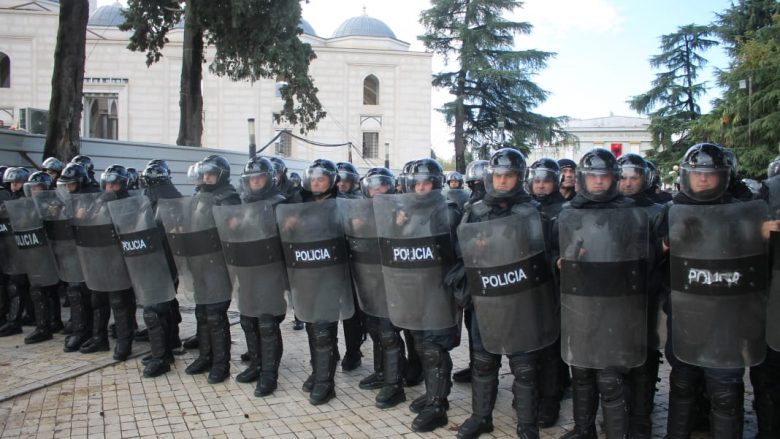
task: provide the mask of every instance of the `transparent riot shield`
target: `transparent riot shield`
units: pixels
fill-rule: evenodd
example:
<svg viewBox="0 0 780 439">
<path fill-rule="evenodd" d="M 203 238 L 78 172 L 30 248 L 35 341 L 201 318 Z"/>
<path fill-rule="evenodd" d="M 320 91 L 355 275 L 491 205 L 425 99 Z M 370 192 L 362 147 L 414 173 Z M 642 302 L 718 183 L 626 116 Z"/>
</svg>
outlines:
<svg viewBox="0 0 780 439">
<path fill-rule="evenodd" d="M 646 212 L 640 208 L 604 209 L 565 209 L 561 211 L 558 222 L 561 268 L 561 348 L 564 361 L 573 366 L 601 369 L 612 366 L 635 367 L 642 365 L 646 359 L 647 347 L 648 315 L 646 286 L 648 270 L 649 226 Z"/>
<path fill-rule="evenodd" d="M 460 225 L 457 234 L 466 271 L 468 288 L 472 298 L 483 346 L 488 352 L 499 354 L 509 354 L 534 351 L 554 343 L 559 334 L 560 317 L 557 311 L 557 299 L 553 284 L 552 274 L 546 254 L 542 224 L 537 209 L 530 207 L 513 209 L 514 215 L 494 220 Z"/>
<path fill-rule="evenodd" d="M 389 318 L 380 254 L 379 241 L 374 216 L 373 199 L 344 199 L 337 199 L 348 247 L 351 274 L 356 291 L 361 310 L 370 315 L 383 318 Z"/>
<path fill-rule="evenodd" d="M 75 283 L 83 282 L 84 278 L 76 248 L 76 242 L 72 224 L 72 206 L 67 195 L 61 194 L 54 190 L 34 192 L 32 198 L 42 219 L 48 240 L 56 261 L 59 278 L 64 282 Z"/>
<path fill-rule="evenodd" d="M 117 199 L 113 193 L 89 193 L 87 194 L 72 194 L 70 200 L 72 204 L 74 233 L 76 241 L 76 249 L 81 265 L 84 278 L 88 288 L 95 291 L 105 292 L 125 290 L 130 288 L 131 284 L 107 205 Z"/>
<path fill-rule="evenodd" d="M 49 245 L 41 218 L 32 199 L 26 198 L 22 198 L 15 200 L 9 200 L 4 203 L 7 209 L 11 222 L 18 251 L 17 256 L 32 286 L 50 286 L 59 282 L 56 263 L 53 253 Z"/>
<path fill-rule="evenodd" d="M 737 368 L 753 366 L 762 362 L 765 355 L 766 294 L 768 287 L 768 262 L 767 245 L 761 234 L 762 223 L 768 219 L 767 206 L 762 200 L 718 205 L 674 205 L 669 212 L 669 228 L 672 324 L 671 335 L 674 354 L 684 362 L 702 367 L 723 368 Z"/>
<path fill-rule="evenodd" d="M 432 330 L 449 328 L 457 324 L 457 310 L 453 295 L 443 284 L 444 277 L 454 262 L 454 255 L 447 203 L 440 190 L 425 194 L 380 195 L 374 198 L 374 210 L 379 238 L 389 316 L 394 325 L 411 330 Z"/>
<path fill-rule="evenodd" d="M 4 202 L 0 204 L 0 270 L 7 275 L 24 274 L 24 269 L 21 261 L 18 255 L 18 251 L 15 240 L 13 230 L 8 212 Z"/>
<path fill-rule="evenodd" d="M 780 351 L 780 311 L 780 233 L 776 232 L 771 232 L 770 240 L 771 268 L 771 279 L 767 309 L 766 327 L 768 345 L 776 351 Z M 769 197 L 768 201 L 770 218 L 776 220 L 780 219 L 780 175 L 766 180 L 765 184 L 769 190 Z"/>
<path fill-rule="evenodd" d="M 284 295 L 287 283 L 283 254 L 272 203 L 265 201 L 259 201 L 254 203 L 228 206 L 215 206 L 212 210 L 221 241 L 224 255 L 234 288 L 237 292 L 238 308 L 241 314 L 252 317 L 258 317 L 264 314 L 277 316 L 286 314 L 287 305 Z"/>
<path fill-rule="evenodd" d="M 354 309 L 347 261 L 346 246 L 336 200 L 331 199 L 319 202 L 278 205 L 276 209 L 276 217 L 283 248 L 296 316 L 302 321 L 318 323 L 333 322 L 351 317 L 354 313 Z"/>
<path fill-rule="evenodd" d="M 142 196 L 134 196 L 108 203 L 108 208 L 118 236 L 125 262 L 135 294 L 142 305 L 151 305 L 170 301 L 175 297 L 176 293 L 170 268 L 163 247 L 163 237 L 158 228 L 154 218 L 154 212 L 148 199 Z"/>
<path fill-rule="evenodd" d="M 172 199 L 162 199 L 158 201 L 157 213 L 164 225 L 167 237 L 179 275 L 179 291 L 196 304 L 210 304 L 231 300 L 232 288 L 229 275 L 222 252 L 220 241 L 212 211 L 214 205 L 212 193 L 199 193 L 195 196 Z"/>
</svg>

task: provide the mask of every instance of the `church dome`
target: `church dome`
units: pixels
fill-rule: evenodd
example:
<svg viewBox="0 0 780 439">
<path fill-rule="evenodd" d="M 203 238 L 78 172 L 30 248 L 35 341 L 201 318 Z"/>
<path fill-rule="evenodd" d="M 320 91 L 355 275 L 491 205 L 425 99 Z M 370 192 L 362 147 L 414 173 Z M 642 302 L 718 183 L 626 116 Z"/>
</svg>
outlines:
<svg viewBox="0 0 780 439">
<path fill-rule="evenodd" d="M 121 15 L 122 7 L 118 2 L 112 5 L 102 6 L 96 9 L 90 16 L 88 22 L 88 26 L 103 26 L 105 27 L 118 26 L 124 22 L 124 17 Z"/>
<path fill-rule="evenodd" d="M 358 36 L 381 37 L 396 39 L 396 37 L 392 30 L 382 21 L 365 15 L 361 16 L 355 17 L 346 20 L 337 28 L 332 37 L 335 38 L 353 36 Z"/>
<path fill-rule="evenodd" d="M 307 21 L 302 18 L 301 19 L 299 25 L 299 26 L 303 31 L 303 33 L 312 36 L 317 36 L 317 35 L 312 26 Z"/>
</svg>

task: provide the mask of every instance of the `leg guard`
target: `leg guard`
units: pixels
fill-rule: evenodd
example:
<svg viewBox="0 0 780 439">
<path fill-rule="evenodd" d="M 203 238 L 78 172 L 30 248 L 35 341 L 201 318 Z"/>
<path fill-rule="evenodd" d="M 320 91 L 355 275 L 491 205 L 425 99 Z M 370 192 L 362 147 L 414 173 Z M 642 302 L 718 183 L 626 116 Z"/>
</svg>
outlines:
<svg viewBox="0 0 780 439">
<path fill-rule="evenodd" d="M 21 279 L 18 275 L 13 275 L 8 277 L 9 278 L 6 290 L 8 299 L 7 306 L 6 322 L 0 329 L 0 337 L 8 336 L 21 333 L 21 319 L 23 308 L 21 293 L 21 287 L 20 285 Z"/>
<path fill-rule="evenodd" d="M 195 313 L 197 325 L 196 338 L 197 336 L 199 354 L 198 358 L 186 368 L 185 372 L 190 375 L 202 373 L 209 371 L 212 363 L 211 338 L 207 316 L 206 305 L 196 305 L 195 309 Z"/>
<path fill-rule="evenodd" d="M 476 438 L 481 434 L 493 431 L 492 414 L 497 395 L 498 379 L 501 357 L 481 350 L 473 351 L 471 362 L 472 414 L 461 426 L 458 431 L 458 439 Z"/>
<path fill-rule="evenodd" d="M 438 344 L 426 340 L 422 343 L 423 347 L 423 367 L 426 384 L 426 405 L 412 423 L 412 429 L 417 432 L 428 432 L 447 424 L 447 399 L 451 386 L 451 380 L 452 362 L 449 352 Z"/>
<path fill-rule="evenodd" d="M 131 353 L 133 339 L 134 339 L 136 323 L 135 322 L 135 300 L 133 290 L 123 290 L 108 293 L 110 306 L 114 314 L 114 318 L 117 335 L 117 342 L 114 350 L 114 354 L 113 358 L 119 361 L 126 361 Z"/>
<path fill-rule="evenodd" d="M 236 381 L 242 383 L 252 382 L 258 379 L 260 372 L 260 335 L 259 322 L 258 318 L 240 315 L 240 324 L 245 335 L 247 350 L 250 358 L 250 362 L 246 369 L 236 376 Z"/>
<path fill-rule="evenodd" d="M 598 388 L 601 394 L 602 408 L 604 419 L 604 426 L 607 439 L 627 439 L 629 423 L 625 379 L 623 373 L 613 368 L 607 368 L 597 372 L 597 380 Z"/>
<path fill-rule="evenodd" d="M 754 401 L 753 405 L 756 413 L 759 439 L 773 439 L 780 438 L 780 353 L 768 347 L 766 359 L 763 363 L 750 369 L 750 378 L 754 393 Z"/>
<path fill-rule="evenodd" d="M 596 381 L 596 371 L 591 369 L 571 367 L 572 379 L 573 415 L 575 423 L 574 429 L 562 437 L 562 439 L 597 439 L 595 421 L 598 406 L 598 391 Z"/>
<path fill-rule="evenodd" d="M 338 327 L 336 322 L 332 323 L 318 324 L 310 324 L 306 326 L 312 326 L 312 331 L 314 335 L 314 356 L 313 360 L 314 372 L 314 386 L 312 389 L 309 400 L 312 405 L 319 405 L 327 402 L 335 396 L 335 385 L 334 380 L 336 364 L 337 335 Z"/>
<path fill-rule="evenodd" d="M 383 363 L 381 368 L 384 372 L 384 380 L 382 389 L 376 397 L 376 407 L 383 409 L 393 407 L 406 400 L 405 393 L 403 386 L 403 378 L 405 365 L 403 355 L 404 345 L 399 333 L 388 323 L 382 326 L 379 336 Z"/>
<path fill-rule="evenodd" d="M 168 344 L 167 336 L 169 320 L 169 316 L 165 313 L 160 314 L 152 307 L 145 307 L 143 315 L 144 322 L 148 330 L 151 353 L 151 359 L 147 364 L 143 373 L 145 377 L 156 377 L 170 370 L 169 363 L 173 361 L 173 357 Z"/>
<path fill-rule="evenodd" d="M 560 339 L 558 341 L 540 352 L 538 376 L 539 392 L 538 422 L 540 427 L 545 428 L 554 426 L 559 418 L 560 404 L 563 394 L 563 384 L 562 375 L 560 371 L 562 363 L 568 372 L 568 368 L 562 361 L 560 353 Z"/>
<path fill-rule="evenodd" d="M 230 327 L 227 315 L 227 309 L 207 309 L 207 321 L 211 344 L 212 356 L 212 365 L 208 377 L 208 382 L 211 384 L 220 383 L 229 377 L 230 363 L 230 354 L 231 342 Z"/>
<path fill-rule="evenodd" d="M 49 291 L 52 287 L 43 287 L 37 286 L 32 288 L 30 292 L 34 307 L 34 312 L 36 320 L 36 329 L 24 339 L 25 344 L 32 344 L 41 342 L 52 339 L 52 334 L 50 330 L 50 311 L 51 305 L 49 295 Z"/>
<path fill-rule="evenodd" d="M 654 405 L 654 399 L 660 362 L 660 352 L 653 350 L 648 352 L 647 360 L 644 365 L 630 370 L 627 379 L 630 389 L 629 393 L 630 397 L 629 436 L 633 439 L 650 439 L 652 432 L 652 427 L 651 416 Z"/>
<path fill-rule="evenodd" d="M 667 423 L 667 437 L 670 439 L 688 439 L 693 429 L 694 416 L 694 407 L 697 390 L 697 383 L 701 377 L 701 371 L 692 366 L 684 365 L 676 365 L 672 367 L 669 379 L 670 388 L 669 397 L 669 403 Z"/>
<path fill-rule="evenodd" d="M 268 315 L 263 315 L 259 318 L 260 350 L 260 373 L 255 392 L 255 396 L 266 396 L 272 393 L 277 388 L 278 372 L 283 351 L 283 342 L 280 329 L 280 324 L 284 316 L 279 317 Z"/>
<path fill-rule="evenodd" d="M 712 439 L 739 439 L 743 437 L 743 431 L 744 415 L 743 411 L 744 391 L 744 383 L 722 383 L 708 378 L 706 381 L 707 391 L 710 397 L 711 406 L 710 419 L 710 431 Z"/>
</svg>

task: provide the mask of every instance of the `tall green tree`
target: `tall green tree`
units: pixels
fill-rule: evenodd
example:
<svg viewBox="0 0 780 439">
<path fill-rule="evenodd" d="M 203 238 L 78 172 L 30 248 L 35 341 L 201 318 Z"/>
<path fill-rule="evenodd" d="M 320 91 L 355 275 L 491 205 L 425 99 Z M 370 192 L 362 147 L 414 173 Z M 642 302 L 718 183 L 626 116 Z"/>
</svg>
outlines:
<svg viewBox="0 0 780 439">
<path fill-rule="evenodd" d="M 52 78 L 52 90 L 49 107 L 48 123 L 43 158 L 53 157 L 67 161 L 80 153 L 80 129 L 82 109 L 82 98 L 85 61 L 86 33 L 89 14 L 89 5 L 87 0 L 62 0 L 60 3 L 59 20 Z"/>
<path fill-rule="evenodd" d="M 706 83 L 697 81 L 700 71 L 708 62 L 701 53 L 718 44 L 717 40 L 710 38 L 713 32 L 709 26 L 690 24 L 679 27 L 677 31 L 660 37 L 660 53 L 651 57 L 650 64 L 654 69 L 663 69 L 651 83 L 651 89 L 644 93 L 633 97 L 628 102 L 631 108 L 641 113 L 650 115 L 650 129 L 654 150 L 649 156 L 656 161 L 661 168 L 666 169 L 682 155 L 685 150 L 692 142 L 689 136 L 692 123 L 700 117 L 701 113 L 699 99 L 707 90 Z"/>
<path fill-rule="evenodd" d="M 531 111 L 547 99 L 548 93 L 531 80 L 554 54 L 536 49 L 516 50 L 514 36 L 520 34 L 529 34 L 533 28 L 530 23 L 509 21 L 503 17 L 521 7 L 523 2 L 514 0 L 434 0 L 431 8 L 421 13 L 420 19 L 427 32 L 419 38 L 429 50 L 444 57 L 448 62 L 448 70 L 434 74 L 433 85 L 448 90 L 454 99 L 441 108 L 449 125 L 454 126 L 455 165 L 458 172 L 465 172 L 465 154 L 467 145 L 479 145 L 489 144 L 501 146 L 528 147 L 543 137 L 564 136 L 563 119 L 543 116 Z M 511 136 L 512 144 L 507 139 L 507 133 Z"/>
<path fill-rule="evenodd" d="M 284 102 L 282 110 L 274 116 L 277 122 L 288 122 L 299 127 L 301 134 L 312 130 L 325 115 L 317 96 L 317 90 L 308 71 L 309 62 L 316 57 L 310 46 L 299 39 L 301 11 L 300 0 L 232 0 L 221 2 L 204 0 L 128 0 L 128 8 L 123 12 L 126 22 L 119 28 L 133 31 L 128 48 L 134 51 L 146 52 L 146 62 L 149 66 L 160 59 L 170 31 L 183 19 L 184 23 L 183 57 L 180 88 L 180 126 L 177 144 L 182 145 L 200 146 L 202 133 L 202 96 L 201 83 L 205 49 L 210 46 L 215 48 L 215 54 L 209 68 L 212 73 L 237 81 L 244 80 L 256 81 L 262 78 L 274 78 L 286 83 L 281 89 L 281 97 Z"/>
</svg>

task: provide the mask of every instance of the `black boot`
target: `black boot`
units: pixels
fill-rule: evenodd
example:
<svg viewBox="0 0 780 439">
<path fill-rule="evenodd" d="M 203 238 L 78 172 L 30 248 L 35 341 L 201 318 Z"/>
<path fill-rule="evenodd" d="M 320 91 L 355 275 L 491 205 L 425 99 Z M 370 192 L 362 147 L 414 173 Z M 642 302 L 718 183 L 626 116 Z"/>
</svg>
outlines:
<svg viewBox="0 0 780 439">
<path fill-rule="evenodd" d="M 379 334 L 371 334 L 373 349 L 373 364 L 374 372 L 359 381 L 359 388 L 364 390 L 381 389 L 384 384 L 383 362 L 384 362 L 382 346 L 379 340 Z"/>
<path fill-rule="evenodd" d="M 60 285 L 60 283 L 48 288 L 48 294 L 50 315 L 49 328 L 52 333 L 56 333 L 62 331 L 64 327 L 61 316 Z"/>
<path fill-rule="evenodd" d="M 435 343 L 425 342 L 423 347 L 424 353 L 424 367 L 426 386 L 426 405 L 413 421 L 411 427 L 414 432 L 429 432 L 446 425 L 448 421 L 447 414 L 447 398 L 450 392 L 451 384 L 452 361 L 448 351 Z"/>
<path fill-rule="evenodd" d="M 93 314 L 91 304 L 90 292 L 83 283 L 70 283 L 67 289 L 67 293 L 71 304 L 70 309 L 70 320 L 72 331 L 70 335 L 66 337 L 63 350 L 66 352 L 74 352 L 79 350 L 82 345 L 88 341 L 92 332 L 92 328 Z"/>
<path fill-rule="evenodd" d="M 310 394 L 309 400 L 312 405 L 318 405 L 326 403 L 335 396 L 335 384 L 334 379 L 337 360 L 336 356 L 337 348 L 337 323 L 329 323 L 312 325 L 315 339 L 314 343 L 315 347 L 313 363 L 314 369 L 314 386 Z"/>
<path fill-rule="evenodd" d="M 293 330 L 301 330 L 305 328 L 304 322 L 300 321 L 295 315 L 293 325 Z"/>
<path fill-rule="evenodd" d="M 754 395 L 753 407 L 756 413 L 758 433 L 755 439 L 775 439 L 780 438 L 780 353 L 768 347 L 765 361 L 761 364 L 750 369 L 750 379 L 752 384 Z"/>
<path fill-rule="evenodd" d="M 314 386 L 314 369 L 315 347 L 315 337 L 313 328 L 314 328 L 313 324 L 306 324 L 305 327 L 307 334 L 307 339 L 309 348 L 310 356 L 310 364 L 312 368 L 312 372 L 303 383 L 302 388 L 303 391 L 309 393 L 311 392 Z"/>
<path fill-rule="evenodd" d="M 188 375 L 201 374 L 209 371 L 212 364 L 211 336 L 210 334 L 205 305 L 196 305 L 195 311 L 197 326 L 196 337 L 197 335 L 197 345 L 199 352 L 199 356 L 184 370 Z"/>
<path fill-rule="evenodd" d="M 185 339 L 182 343 L 182 347 L 186 349 L 198 349 L 199 347 L 199 343 L 200 337 L 199 339 L 197 332 L 196 334 L 189 337 Z"/>
<path fill-rule="evenodd" d="M 630 370 L 628 376 L 630 403 L 629 428 L 629 437 L 633 439 L 650 439 L 652 435 L 652 424 L 651 417 L 654 404 L 654 399 L 658 377 L 658 373 L 660 362 L 660 352 L 653 350 L 648 352 L 647 360 L 644 365 Z"/>
<path fill-rule="evenodd" d="M 409 330 L 403 330 L 404 338 L 406 342 L 407 352 L 407 357 L 405 383 L 407 387 L 412 387 L 418 385 L 423 381 L 424 377 L 420 353 L 416 345 L 414 338 Z"/>
<path fill-rule="evenodd" d="M 34 312 L 36 320 L 36 329 L 24 339 L 25 344 L 33 344 L 53 339 L 50 327 L 50 303 L 46 287 L 33 287 L 30 292 L 34 307 Z"/>
<path fill-rule="evenodd" d="M 536 362 L 524 360 L 517 358 L 510 358 L 510 367 L 515 378 L 512 389 L 515 402 L 515 406 L 517 417 L 517 424 L 516 431 L 518 438 L 525 439 L 539 439 L 538 412 L 538 382 L 537 375 L 538 371 Z"/>
<path fill-rule="evenodd" d="M 712 439 L 741 439 L 743 436 L 744 412 L 743 408 L 744 398 L 744 386 L 742 383 L 730 384 L 719 383 L 712 380 L 707 380 L 706 386 L 710 399 L 711 408 L 710 417 L 710 433 Z"/>
<path fill-rule="evenodd" d="M 221 383 L 227 379 L 230 375 L 230 353 L 231 341 L 230 326 L 226 311 L 221 311 L 217 312 L 208 312 L 208 324 L 211 337 L 212 357 L 212 364 L 207 381 L 211 384 Z"/>
<path fill-rule="evenodd" d="M 114 350 L 113 358 L 118 361 L 126 361 L 132 353 L 132 344 L 134 339 L 136 323 L 135 322 L 135 301 L 132 290 L 123 290 L 109 293 L 109 297 L 110 305 L 114 314 L 114 318 L 117 337 L 117 341 Z"/>
<path fill-rule="evenodd" d="M 597 377 L 598 390 L 601 394 L 601 402 L 604 421 L 604 429 L 607 439 L 625 439 L 628 437 L 629 425 L 629 415 L 627 399 L 627 389 L 623 373 L 612 368 L 598 370 Z"/>
<path fill-rule="evenodd" d="M 151 351 L 151 358 L 146 364 L 143 373 L 144 377 L 150 378 L 159 376 L 170 371 L 170 363 L 174 360 L 168 345 L 167 335 L 168 317 L 166 314 L 161 315 L 150 308 L 145 308 L 143 316 L 145 324 L 148 330 L 148 334 Z"/>
<path fill-rule="evenodd" d="M 111 310 L 108 301 L 108 293 L 104 292 L 92 292 L 91 295 L 93 321 L 92 337 L 83 344 L 79 350 L 82 353 L 92 353 L 102 351 L 110 351 L 108 336 L 108 323 L 110 319 Z"/>
<path fill-rule="evenodd" d="M 597 439 L 598 436 L 595 425 L 595 420 L 598 407 L 598 392 L 594 370 L 576 368 L 572 367 L 572 384 L 573 416 L 575 423 L 573 430 L 561 436 L 561 439 Z"/>
<path fill-rule="evenodd" d="M 560 410 L 560 404 L 563 394 L 563 386 L 560 369 L 563 362 L 560 353 L 560 341 L 559 341 L 544 349 L 540 353 L 540 362 L 537 379 L 539 386 L 538 422 L 540 428 L 548 428 L 554 426 L 558 421 Z"/>
<path fill-rule="evenodd" d="M 5 325 L 8 312 L 9 300 L 7 288 L 9 276 L 3 273 L 0 273 L 0 327 Z"/>
<path fill-rule="evenodd" d="M 383 354 L 383 363 L 382 367 L 384 379 L 383 387 L 377 395 L 375 401 L 376 408 L 384 409 L 391 408 L 405 401 L 406 399 L 403 383 L 404 365 L 404 361 L 403 354 L 404 346 L 399 334 L 394 330 L 384 331 L 379 337 L 382 337 L 380 350 Z"/>
<path fill-rule="evenodd" d="M 472 375 L 471 379 L 472 395 L 472 414 L 460 427 L 456 436 L 460 439 L 473 439 L 478 437 L 482 434 L 492 432 L 494 428 L 492 418 L 492 414 L 497 396 L 498 378 L 498 371 L 500 367 L 500 356 L 480 351 L 474 351 L 472 358 Z"/>
<path fill-rule="evenodd" d="M 357 369 L 361 364 L 362 353 L 360 349 L 365 333 L 362 313 L 356 304 L 353 316 L 346 320 L 341 321 L 344 332 L 346 352 L 341 362 L 342 370 L 346 372 Z M 354 301 L 357 305 L 357 300 Z"/>
<path fill-rule="evenodd" d="M 184 346 L 180 337 L 179 325 L 182 321 L 182 317 L 180 312 L 178 300 L 174 298 L 171 302 L 171 310 L 167 315 L 169 322 L 167 328 L 167 332 L 168 346 L 171 352 Z"/>
<path fill-rule="evenodd" d="M 249 358 L 249 364 L 245 370 L 239 373 L 236 377 L 236 381 L 240 383 L 247 383 L 256 381 L 260 374 L 260 360 L 259 356 L 260 344 L 260 335 L 258 318 L 240 315 L 240 323 L 245 335 Z"/>
<path fill-rule="evenodd" d="M 260 373 L 254 394 L 259 397 L 263 397 L 272 394 L 277 387 L 278 373 L 283 350 L 283 343 L 278 321 L 274 316 L 264 315 L 260 317 L 259 327 L 260 335 Z"/>
<path fill-rule="evenodd" d="M 8 311 L 6 315 L 6 321 L 0 328 L 0 337 L 4 337 L 22 333 L 21 323 L 21 319 L 23 308 L 18 275 L 11 275 L 9 279 L 6 291 L 8 298 Z"/>
<path fill-rule="evenodd" d="M 669 402 L 667 422 L 667 433 L 666 438 L 671 439 L 688 439 L 693 429 L 695 405 L 695 394 L 698 388 L 697 383 L 697 377 L 685 372 L 688 368 L 680 368 L 672 367 L 669 379 Z"/>
</svg>

